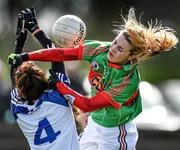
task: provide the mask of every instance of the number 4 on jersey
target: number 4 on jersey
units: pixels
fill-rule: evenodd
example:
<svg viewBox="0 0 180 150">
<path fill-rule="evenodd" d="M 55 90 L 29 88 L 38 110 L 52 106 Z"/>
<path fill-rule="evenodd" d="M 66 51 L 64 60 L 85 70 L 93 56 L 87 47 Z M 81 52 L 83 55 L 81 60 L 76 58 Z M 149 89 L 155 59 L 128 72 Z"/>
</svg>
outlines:
<svg viewBox="0 0 180 150">
<path fill-rule="evenodd" d="M 39 145 L 47 142 L 51 142 L 50 143 L 54 141 L 56 138 L 61 132 L 61 131 L 54 132 L 53 128 L 52 127 L 46 117 L 45 119 L 41 120 L 38 125 L 38 128 L 35 134 L 34 143 L 35 145 Z M 46 132 L 47 136 L 42 138 L 41 138 L 43 130 Z"/>
</svg>

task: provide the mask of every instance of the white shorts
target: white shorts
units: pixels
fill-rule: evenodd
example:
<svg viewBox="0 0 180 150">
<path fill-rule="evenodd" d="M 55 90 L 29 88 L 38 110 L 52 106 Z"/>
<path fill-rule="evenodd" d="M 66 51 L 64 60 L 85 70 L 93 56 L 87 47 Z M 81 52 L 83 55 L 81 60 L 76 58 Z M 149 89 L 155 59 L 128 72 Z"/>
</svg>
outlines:
<svg viewBox="0 0 180 150">
<path fill-rule="evenodd" d="M 135 150 L 136 145 L 138 138 L 138 134 L 136 126 L 132 121 L 118 127 L 107 128 L 100 125 L 99 125 L 93 121 L 91 117 L 88 118 L 88 123 L 85 129 L 84 128 L 84 133 L 83 133 L 81 138 L 80 139 L 80 150 Z"/>
</svg>

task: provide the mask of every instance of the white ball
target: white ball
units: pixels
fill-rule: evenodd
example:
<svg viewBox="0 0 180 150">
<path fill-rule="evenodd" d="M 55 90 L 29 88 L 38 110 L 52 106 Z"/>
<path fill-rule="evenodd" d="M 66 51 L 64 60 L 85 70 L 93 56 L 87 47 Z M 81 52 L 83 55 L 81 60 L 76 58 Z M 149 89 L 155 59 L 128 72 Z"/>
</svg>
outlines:
<svg viewBox="0 0 180 150">
<path fill-rule="evenodd" d="M 79 42 L 84 40 L 86 35 L 86 27 L 84 23 L 79 17 L 72 15 L 65 15 L 57 19 L 53 27 L 52 31 L 52 35 L 54 40 L 59 46 L 64 47 L 73 47 L 77 45 L 78 45 Z"/>
</svg>

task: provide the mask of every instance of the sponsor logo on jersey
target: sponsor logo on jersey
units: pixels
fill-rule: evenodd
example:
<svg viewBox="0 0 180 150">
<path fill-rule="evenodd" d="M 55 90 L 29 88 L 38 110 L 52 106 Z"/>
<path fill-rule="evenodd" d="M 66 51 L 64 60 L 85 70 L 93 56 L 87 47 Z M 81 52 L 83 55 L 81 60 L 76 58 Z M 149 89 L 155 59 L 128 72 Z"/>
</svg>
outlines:
<svg viewBox="0 0 180 150">
<path fill-rule="evenodd" d="M 103 90 L 104 88 L 104 84 L 102 82 L 102 77 L 98 76 L 94 76 L 91 81 L 93 86 L 95 90 L 95 91 L 99 92 Z"/>
</svg>

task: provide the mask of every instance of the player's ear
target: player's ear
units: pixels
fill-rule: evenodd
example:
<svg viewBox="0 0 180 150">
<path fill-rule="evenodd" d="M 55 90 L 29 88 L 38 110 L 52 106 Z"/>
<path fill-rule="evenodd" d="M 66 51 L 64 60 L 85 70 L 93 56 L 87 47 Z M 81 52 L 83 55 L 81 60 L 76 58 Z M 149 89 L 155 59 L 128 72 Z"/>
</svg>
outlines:
<svg viewBox="0 0 180 150">
<path fill-rule="evenodd" d="M 130 55 L 128 59 L 131 64 L 137 63 L 137 56 L 135 55 Z"/>
</svg>

